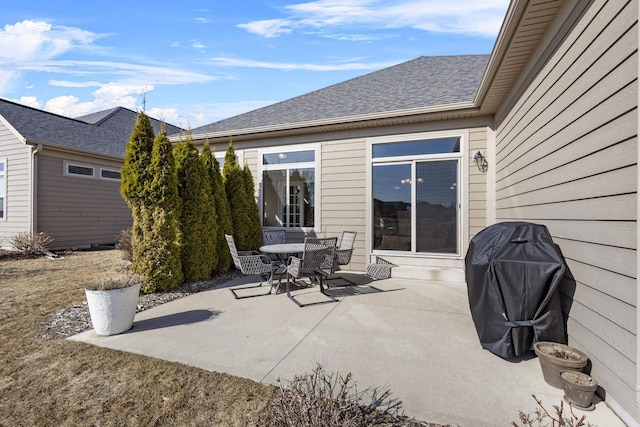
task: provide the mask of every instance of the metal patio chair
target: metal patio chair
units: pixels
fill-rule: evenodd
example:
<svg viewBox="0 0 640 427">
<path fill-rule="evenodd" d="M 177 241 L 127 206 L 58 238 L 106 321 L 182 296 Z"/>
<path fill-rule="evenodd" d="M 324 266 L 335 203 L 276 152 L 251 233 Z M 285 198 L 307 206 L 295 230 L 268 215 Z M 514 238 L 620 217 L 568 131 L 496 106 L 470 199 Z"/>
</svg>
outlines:
<svg viewBox="0 0 640 427">
<path fill-rule="evenodd" d="M 335 271 L 336 260 L 335 255 L 337 238 L 332 238 L 306 238 L 304 244 L 304 251 L 301 258 L 293 256 L 289 258 L 286 268 L 286 273 L 287 277 L 286 288 L 287 296 L 300 307 L 328 302 L 335 302 L 339 301 L 327 293 L 322 280 Z M 290 292 L 290 284 L 292 277 L 294 281 L 303 277 L 308 277 L 311 281 L 319 283 L 320 292 L 324 295 L 330 300 L 307 304 L 303 304 L 294 298 Z"/>
<path fill-rule="evenodd" d="M 270 260 L 267 256 L 254 251 L 237 251 L 233 236 L 225 235 L 235 267 L 242 273 L 246 275 L 259 275 L 261 279 L 260 285 L 238 287 L 234 288 L 229 288 L 236 299 L 240 299 L 267 295 L 271 294 L 273 287 L 273 276 L 278 273 L 279 267 Z M 267 293 L 254 295 L 239 296 L 235 291 L 260 287 L 268 280 L 270 286 Z M 280 273 L 284 272 L 283 267 Z"/>
<path fill-rule="evenodd" d="M 336 261 L 337 265 L 348 265 L 351 259 L 353 251 L 355 239 L 357 232 L 349 231 L 344 231 L 341 238 L 340 243 L 337 248 L 336 253 Z M 328 280 L 335 280 L 339 279 L 344 281 L 352 285 L 356 285 L 356 283 L 346 278 L 339 276 L 333 277 L 327 277 Z"/>
<path fill-rule="evenodd" d="M 263 245 L 283 244 L 286 243 L 286 230 L 264 230 L 263 233 L 263 237 L 262 241 Z M 268 254 L 268 257 L 274 262 L 278 262 L 284 263 L 277 254 Z"/>
<path fill-rule="evenodd" d="M 264 230 L 263 233 L 263 245 L 280 244 L 286 243 L 286 234 L 285 230 Z"/>
</svg>

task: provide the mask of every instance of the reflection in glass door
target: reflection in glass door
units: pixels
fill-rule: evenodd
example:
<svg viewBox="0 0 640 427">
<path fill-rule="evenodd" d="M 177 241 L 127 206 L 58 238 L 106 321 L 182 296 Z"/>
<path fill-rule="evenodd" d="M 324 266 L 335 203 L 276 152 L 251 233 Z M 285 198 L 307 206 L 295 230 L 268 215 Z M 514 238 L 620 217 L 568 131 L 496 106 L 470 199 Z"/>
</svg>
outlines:
<svg viewBox="0 0 640 427">
<path fill-rule="evenodd" d="M 443 161 L 417 162 L 416 167 L 416 252 L 421 252 L 454 254 L 458 252 L 457 248 L 458 234 L 458 160 L 453 160 Z"/>
<path fill-rule="evenodd" d="M 459 209 L 458 194 L 458 159 L 450 160 L 416 161 L 400 163 L 372 165 L 373 226 L 373 249 L 420 253 L 458 254 Z"/>
<path fill-rule="evenodd" d="M 411 186 L 412 164 L 393 164 L 391 165 L 377 165 L 373 167 L 372 176 L 372 187 L 374 215 L 373 222 L 374 249 L 402 251 L 410 251 L 412 244 L 411 222 L 412 194 Z"/>
</svg>

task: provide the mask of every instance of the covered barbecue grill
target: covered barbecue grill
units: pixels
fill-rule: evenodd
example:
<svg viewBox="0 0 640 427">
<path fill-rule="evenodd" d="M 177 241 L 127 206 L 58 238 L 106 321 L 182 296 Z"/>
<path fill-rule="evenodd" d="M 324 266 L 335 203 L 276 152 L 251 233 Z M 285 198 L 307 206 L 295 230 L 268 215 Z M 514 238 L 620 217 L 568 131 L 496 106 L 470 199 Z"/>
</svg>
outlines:
<svg viewBox="0 0 640 427">
<path fill-rule="evenodd" d="M 495 224 L 484 229 L 471 240 L 465 260 L 469 302 L 472 316 L 482 347 L 501 357 L 506 358 L 522 355 L 532 348 L 533 342 L 546 341 L 566 343 L 564 322 L 562 313 L 559 286 L 566 270 L 565 263 L 558 246 L 554 244 L 546 227 L 542 225 L 523 222 L 507 222 Z"/>
</svg>

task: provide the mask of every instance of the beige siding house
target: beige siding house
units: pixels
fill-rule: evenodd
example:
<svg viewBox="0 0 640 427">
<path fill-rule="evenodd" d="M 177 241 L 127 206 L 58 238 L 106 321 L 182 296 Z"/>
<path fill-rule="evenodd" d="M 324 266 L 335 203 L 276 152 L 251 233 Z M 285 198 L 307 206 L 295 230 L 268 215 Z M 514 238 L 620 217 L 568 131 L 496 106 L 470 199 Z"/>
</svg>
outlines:
<svg viewBox="0 0 640 427">
<path fill-rule="evenodd" d="M 120 194 L 120 172 L 126 145 L 135 122 L 136 112 L 123 108 L 111 109 L 77 119 L 68 118 L 0 99 L 0 244 L 0 248 L 11 248 L 10 239 L 18 233 L 28 231 L 49 233 L 55 238 L 51 249 L 74 248 L 86 248 L 96 245 L 113 244 L 119 231 L 131 225 L 131 212 Z M 152 120 L 157 132 L 161 122 Z M 178 132 L 180 128 L 168 126 L 169 131 Z"/>
<path fill-rule="evenodd" d="M 421 58 L 193 130 L 195 143 L 209 142 L 222 154 L 231 138 L 256 178 L 256 198 L 261 207 L 263 227 L 285 229 L 290 240 L 302 239 L 305 235 L 338 236 L 346 229 L 359 232 L 350 269 L 361 270 L 380 257 L 396 264 L 392 274 L 439 280 L 464 280 L 463 261 L 470 239 L 486 226 L 503 221 L 528 221 L 546 225 L 565 256 L 576 289 L 563 290 L 568 313 L 569 342 L 588 353 L 593 365 L 592 374 L 605 390 L 606 400 L 629 425 L 640 422 L 640 370 L 638 366 L 638 197 L 637 142 L 638 0 L 512 0 L 492 55 Z"/>
<path fill-rule="evenodd" d="M 636 1 L 565 2 L 512 90 L 511 95 L 496 114 L 495 191 L 496 221 L 523 220 L 545 224 L 561 248 L 576 283 L 568 326 L 570 343 L 586 352 L 593 365 L 593 373 L 612 400 L 638 420 L 637 378 L 637 187 L 638 183 L 637 152 L 638 5 Z"/>
</svg>

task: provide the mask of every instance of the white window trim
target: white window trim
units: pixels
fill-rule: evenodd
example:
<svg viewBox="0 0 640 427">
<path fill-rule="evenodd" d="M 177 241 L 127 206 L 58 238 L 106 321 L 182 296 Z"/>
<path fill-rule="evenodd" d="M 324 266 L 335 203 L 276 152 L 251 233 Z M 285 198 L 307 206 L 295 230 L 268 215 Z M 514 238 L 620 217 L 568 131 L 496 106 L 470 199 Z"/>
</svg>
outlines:
<svg viewBox="0 0 640 427">
<path fill-rule="evenodd" d="M 314 227 L 282 227 L 268 226 L 263 228 L 271 230 L 282 229 L 288 231 L 301 231 L 306 233 L 311 232 L 320 233 L 321 229 L 321 166 L 321 144 L 316 143 L 312 144 L 293 145 L 275 146 L 258 150 L 257 156 L 260 194 L 258 199 L 261 223 L 263 218 L 263 172 L 269 170 L 281 170 L 283 165 L 263 165 L 263 155 L 285 152 L 289 153 L 293 152 L 315 150 L 315 162 L 293 163 L 289 163 L 285 164 L 287 168 L 298 168 L 309 167 L 312 163 L 315 171 L 314 182 Z"/>
<path fill-rule="evenodd" d="M 112 181 L 116 181 L 120 182 L 122 178 L 116 178 L 104 177 L 102 174 L 103 170 L 104 171 L 120 173 L 122 171 L 116 168 L 100 167 L 99 170 L 99 178 L 103 180 Z"/>
<path fill-rule="evenodd" d="M 63 161 L 63 175 L 69 177 L 89 179 L 96 179 L 96 166 L 72 161 Z M 69 173 L 69 166 L 74 166 L 88 168 L 92 169 L 93 173 L 91 176 L 87 175 Z"/>
<path fill-rule="evenodd" d="M 468 149 L 469 129 L 458 129 L 449 131 L 440 131 L 372 137 L 366 139 L 366 241 L 365 245 L 367 253 L 372 255 L 435 259 L 451 259 L 458 260 L 463 259 L 464 248 L 468 239 L 468 213 L 467 209 L 469 186 L 467 153 Z M 459 161 L 458 180 L 458 238 L 456 254 L 423 253 L 413 251 L 415 243 L 412 238 L 412 251 L 395 251 L 373 249 L 372 240 L 373 218 L 372 193 L 372 168 L 374 164 L 386 163 L 391 164 L 423 159 L 428 160 L 438 160 L 455 159 Z M 434 139 L 447 138 L 450 137 L 460 137 L 460 151 L 456 153 L 432 154 L 428 155 L 373 158 L 373 146 L 377 144 Z M 412 212 L 412 230 L 415 229 L 415 208 Z M 412 193 L 412 202 L 414 202 L 415 194 Z"/>
<path fill-rule="evenodd" d="M 8 176 L 7 172 L 8 168 L 8 159 L 9 158 L 5 157 L 0 158 L 0 163 L 4 163 L 4 171 L 0 173 L 4 176 L 3 195 L 2 210 L 3 214 L 0 218 L 0 221 L 7 221 L 7 202 L 8 194 L 7 196 L 8 188 Z"/>
</svg>

